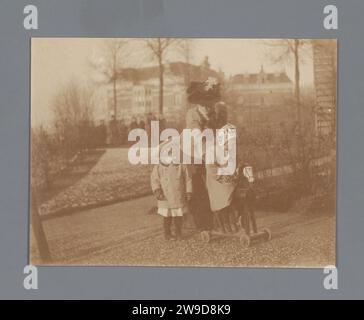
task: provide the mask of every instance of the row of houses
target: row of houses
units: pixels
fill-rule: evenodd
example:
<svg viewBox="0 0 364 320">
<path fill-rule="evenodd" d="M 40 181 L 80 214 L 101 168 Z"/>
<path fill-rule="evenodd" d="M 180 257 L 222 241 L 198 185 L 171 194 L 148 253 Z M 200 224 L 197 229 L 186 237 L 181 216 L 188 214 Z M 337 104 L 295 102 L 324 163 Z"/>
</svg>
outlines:
<svg viewBox="0 0 364 320">
<path fill-rule="evenodd" d="M 234 119 L 239 123 L 278 122 L 294 114 L 293 104 L 294 84 L 285 71 L 269 73 L 265 71 L 263 65 L 258 73 L 249 73 L 237 74 L 226 79 L 223 73 L 211 69 L 207 60 L 201 65 L 195 65 L 182 62 L 174 62 L 164 65 L 164 79 L 163 116 L 168 123 L 180 123 L 184 121 L 185 114 L 188 108 L 186 89 L 190 81 L 202 81 L 210 77 L 216 77 L 222 84 L 224 99 L 234 107 Z M 101 99 L 103 107 L 99 111 L 99 119 L 109 121 L 113 119 L 118 120 L 123 120 L 128 123 L 135 119 L 143 119 L 149 114 L 159 117 L 159 70 L 157 66 L 123 69 L 119 74 L 116 87 L 116 109 L 114 103 L 114 93 L 112 84 L 105 85 L 101 91 Z M 321 121 L 317 121 L 317 126 Z"/>
<path fill-rule="evenodd" d="M 259 72 L 255 73 L 247 73 L 235 75 L 228 79 L 226 85 L 226 99 L 229 104 L 233 106 L 231 110 L 235 121 L 243 125 L 249 125 L 254 126 L 271 124 L 272 125 L 278 124 L 284 120 L 289 120 L 292 115 L 292 101 L 294 90 L 292 82 L 285 71 L 272 73 L 266 72 L 262 66 Z"/>
<path fill-rule="evenodd" d="M 121 71 L 117 81 L 116 99 L 117 105 L 115 109 L 114 102 L 114 90 L 111 84 L 104 86 L 102 90 L 103 94 L 103 103 L 105 107 L 100 114 L 101 118 L 106 116 L 108 120 L 114 119 L 129 122 L 134 118 L 142 118 L 149 114 L 159 116 L 159 68 L 156 66 L 141 68 L 129 68 Z M 224 79 L 223 74 L 212 69 L 207 65 L 198 66 L 181 62 L 172 62 L 164 66 L 164 72 L 163 117 L 169 122 L 179 122 L 183 120 L 188 106 L 186 89 L 190 81 L 202 81 L 209 77 L 216 77 L 221 83 Z"/>
</svg>

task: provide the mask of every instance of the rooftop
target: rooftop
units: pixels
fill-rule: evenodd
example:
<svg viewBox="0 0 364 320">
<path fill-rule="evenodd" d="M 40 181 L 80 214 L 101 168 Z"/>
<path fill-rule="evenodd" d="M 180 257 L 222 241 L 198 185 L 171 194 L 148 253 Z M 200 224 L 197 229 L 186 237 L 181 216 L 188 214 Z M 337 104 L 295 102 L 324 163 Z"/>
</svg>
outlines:
<svg viewBox="0 0 364 320">
<path fill-rule="evenodd" d="M 198 65 L 189 64 L 184 62 L 172 62 L 164 65 L 166 75 L 169 73 L 175 76 L 178 76 L 186 78 L 188 74 L 189 81 L 204 81 L 208 77 L 213 77 L 217 78 L 221 80 L 222 76 L 216 71 L 211 69 L 207 69 L 202 66 Z M 122 79 L 136 83 L 154 78 L 158 78 L 159 72 L 158 66 L 150 66 L 152 67 L 136 68 L 128 68 L 122 69 L 119 75 L 119 79 Z"/>
<path fill-rule="evenodd" d="M 261 83 L 264 78 L 264 83 L 292 83 L 292 82 L 285 72 L 280 72 L 270 73 L 264 72 L 263 68 L 259 73 L 253 73 L 237 74 L 233 76 L 231 80 L 233 83 L 240 84 L 256 84 Z"/>
</svg>

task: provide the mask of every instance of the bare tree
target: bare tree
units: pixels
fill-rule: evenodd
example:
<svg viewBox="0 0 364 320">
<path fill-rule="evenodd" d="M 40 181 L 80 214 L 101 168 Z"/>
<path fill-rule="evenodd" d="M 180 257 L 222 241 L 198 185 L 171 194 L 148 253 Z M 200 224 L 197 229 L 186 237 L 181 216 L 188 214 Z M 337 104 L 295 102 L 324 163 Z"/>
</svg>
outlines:
<svg viewBox="0 0 364 320">
<path fill-rule="evenodd" d="M 146 45 L 149 49 L 152 54 L 152 57 L 157 60 L 159 73 L 159 114 L 163 115 L 163 106 L 164 84 L 164 65 L 167 53 L 174 47 L 174 49 L 179 42 L 179 39 L 167 38 L 153 38 L 145 40 Z"/>
<path fill-rule="evenodd" d="M 56 120 L 60 120 L 62 121 L 66 120 L 72 123 L 76 124 L 82 120 L 88 120 L 92 117 L 93 107 L 91 97 L 91 88 L 81 86 L 72 79 L 61 88 L 55 96 L 53 102 L 54 103 L 53 108 Z"/>
<path fill-rule="evenodd" d="M 104 78 L 107 83 L 112 83 L 113 97 L 113 111 L 116 119 L 117 113 L 117 84 L 118 78 L 121 74 L 123 68 L 127 65 L 127 61 L 130 56 L 131 52 L 129 44 L 130 44 L 129 39 L 106 39 L 103 44 L 101 56 L 100 60 L 95 62 L 91 62 L 94 68 L 102 74 Z"/>
<path fill-rule="evenodd" d="M 311 153 L 312 138 L 307 131 L 307 125 L 303 122 L 302 115 L 301 89 L 300 78 L 300 65 L 307 56 L 312 53 L 311 41 L 302 39 L 283 39 L 279 40 L 267 40 L 263 43 L 271 49 L 269 54 L 272 61 L 276 63 L 291 61 L 294 66 L 294 103 L 296 111 L 296 123 L 292 128 L 290 135 L 295 140 L 287 152 L 291 161 L 291 165 L 294 170 L 297 184 L 306 187 L 310 184 L 307 183 L 307 176 L 310 171 L 310 165 L 313 155 L 312 151 Z M 307 109 L 312 112 L 312 106 Z"/>
<path fill-rule="evenodd" d="M 53 104 L 53 109 L 56 121 L 77 123 L 80 120 L 81 116 L 80 93 L 78 84 L 73 80 L 71 80 L 61 87 L 54 97 Z"/>
<path fill-rule="evenodd" d="M 67 157 L 86 147 L 87 143 L 85 141 L 87 135 L 84 131 L 89 124 L 93 122 L 93 113 L 94 109 L 93 96 L 93 88 L 89 86 L 80 86 L 75 81 L 71 80 L 63 86 L 55 96 L 53 102 L 53 110 L 56 130 L 60 141 L 63 141 L 65 154 Z"/>
<path fill-rule="evenodd" d="M 190 83 L 191 79 L 191 70 L 190 66 L 191 66 L 192 55 L 196 45 L 194 39 L 186 38 L 182 38 L 178 43 L 176 47 L 177 48 L 177 52 L 181 54 L 183 60 L 187 65 L 185 76 L 185 82 L 187 86 Z"/>
<path fill-rule="evenodd" d="M 302 119 L 302 114 L 300 96 L 301 98 L 300 73 L 300 64 L 309 53 L 310 41 L 303 39 L 282 39 L 278 40 L 265 40 L 263 44 L 267 46 L 271 49 L 269 53 L 271 60 L 275 63 L 280 63 L 288 61 L 292 61 L 294 65 L 294 96 L 296 111 L 297 120 L 299 131 L 301 133 Z"/>
</svg>

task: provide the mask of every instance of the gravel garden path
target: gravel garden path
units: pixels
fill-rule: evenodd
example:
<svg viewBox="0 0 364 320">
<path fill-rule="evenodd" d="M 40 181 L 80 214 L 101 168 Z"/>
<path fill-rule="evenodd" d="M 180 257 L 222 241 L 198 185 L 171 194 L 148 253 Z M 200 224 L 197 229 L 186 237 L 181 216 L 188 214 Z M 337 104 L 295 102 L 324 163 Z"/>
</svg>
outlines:
<svg viewBox="0 0 364 320">
<path fill-rule="evenodd" d="M 162 237 L 161 219 L 158 215 L 146 213 L 155 203 L 153 197 L 150 196 L 81 212 L 70 216 L 65 216 L 47 220 L 43 223 L 55 264 L 84 265 L 105 265 L 128 266 L 142 265 L 155 266 L 246 266 L 253 267 L 257 266 L 270 267 L 320 267 L 335 263 L 335 221 L 334 216 L 326 214 L 316 214 L 289 212 L 284 213 L 266 212 L 257 212 L 258 224 L 262 227 L 269 227 L 272 232 L 272 239 L 268 242 L 260 243 L 248 248 L 243 248 L 237 238 L 220 238 L 208 243 L 203 243 L 198 233 L 190 228 L 184 231 L 185 240 L 180 242 L 166 241 Z M 37 263 L 37 253 L 33 246 L 31 257 Z"/>
<path fill-rule="evenodd" d="M 127 148 L 106 149 L 106 151 L 88 173 L 72 185 L 61 191 L 51 199 L 42 204 L 40 209 L 46 234 L 53 259 L 52 265 L 81 265 L 150 266 L 244 266 L 253 267 L 257 266 L 270 267 L 320 267 L 335 263 L 335 217 L 324 212 L 312 213 L 296 209 L 286 212 L 257 212 L 258 226 L 271 228 L 272 234 L 271 241 L 257 244 L 248 248 L 242 248 L 238 238 L 219 238 L 209 243 L 202 243 L 199 233 L 190 228 L 184 228 L 185 240 L 180 242 L 164 241 L 161 226 L 161 217 L 155 214 L 149 214 L 150 209 L 157 204 L 153 196 L 144 196 L 150 193 L 149 179 L 151 167 L 147 165 L 137 167 L 130 164 L 127 159 Z M 30 252 L 32 264 L 40 263 L 36 248 L 31 238 Z M 53 214 L 62 210 L 64 214 Z M 75 209 L 68 214 L 69 208 Z"/>
</svg>

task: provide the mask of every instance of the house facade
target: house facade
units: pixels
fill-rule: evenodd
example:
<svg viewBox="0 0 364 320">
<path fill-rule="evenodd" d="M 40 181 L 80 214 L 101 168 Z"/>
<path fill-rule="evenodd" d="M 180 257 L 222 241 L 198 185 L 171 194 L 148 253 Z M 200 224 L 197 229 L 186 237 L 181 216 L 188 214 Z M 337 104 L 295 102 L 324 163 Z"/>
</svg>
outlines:
<svg viewBox="0 0 364 320">
<path fill-rule="evenodd" d="M 293 83 L 285 72 L 277 72 L 271 73 L 265 72 L 262 66 L 258 73 L 251 73 L 237 74 L 231 77 L 229 81 L 229 89 L 227 97 L 235 105 L 235 112 L 237 121 L 246 124 L 256 124 L 267 122 L 269 117 L 269 123 L 278 122 L 285 119 L 291 112 L 292 107 L 290 101 L 292 100 L 294 89 Z"/>
<path fill-rule="evenodd" d="M 107 89 L 107 120 L 124 120 L 127 124 L 134 118 L 144 119 L 146 115 L 150 113 L 158 117 L 159 113 L 159 70 L 157 66 L 152 67 L 123 69 L 119 74 L 116 87 L 116 109 L 114 102 L 114 92 L 112 83 L 108 84 Z M 223 81 L 223 75 L 203 65 L 194 65 L 181 62 L 173 62 L 164 65 L 164 73 L 163 116 L 169 122 L 173 122 L 178 123 L 184 120 L 185 113 L 188 106 L 186 89 L 190 81 L 202 81 L 211 76 Z"/>
</svg>

